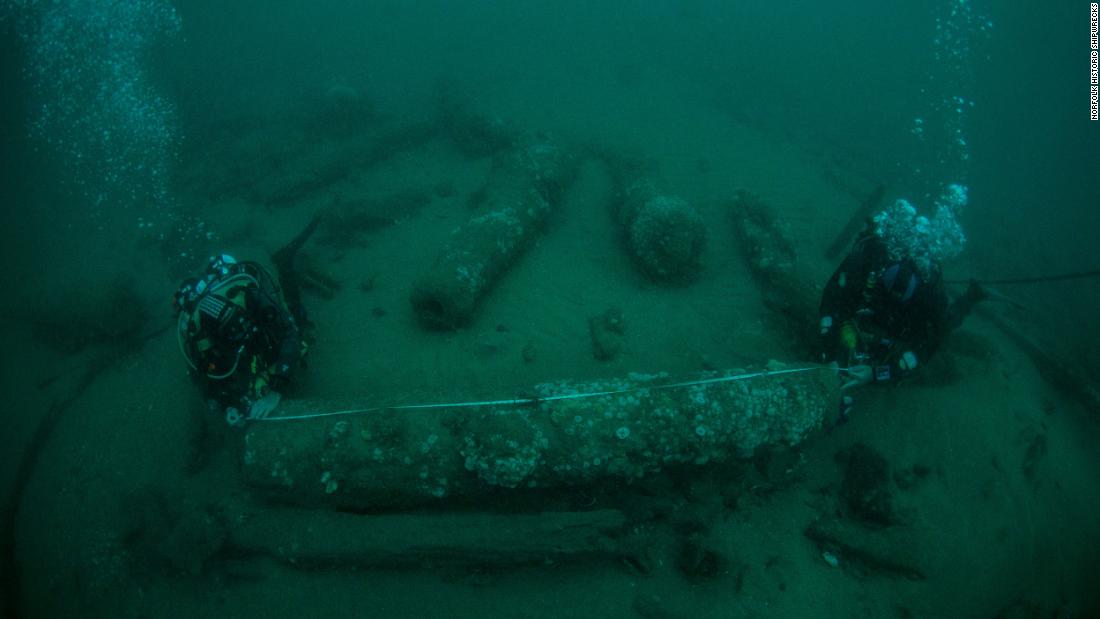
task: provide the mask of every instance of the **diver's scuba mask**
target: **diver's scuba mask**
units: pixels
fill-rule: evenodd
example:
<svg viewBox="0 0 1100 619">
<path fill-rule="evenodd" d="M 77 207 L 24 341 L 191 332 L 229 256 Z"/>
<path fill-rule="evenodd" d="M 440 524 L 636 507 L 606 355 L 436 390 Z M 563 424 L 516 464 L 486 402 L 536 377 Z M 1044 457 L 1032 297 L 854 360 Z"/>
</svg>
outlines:
<svg viewBox="0 0 1100 619">
<path fill-rule="evenodd" d="M 234 257 L 228 254 L 218 254 L 210 258 L 208 264 L 207 273 L 216 277 L 221 277 L 229 274 L 232 268 L 239 263 Z"/>
<path fill-rule="evenodd" d="M 914 266 L 909 260 L 894 262 L 888 265 L 882 270 L 880 280 L 884 289 L 896 300 L 903 304 L 909 302 L 914 296 L 921 283 L 921 279 Z"/>
</svg>

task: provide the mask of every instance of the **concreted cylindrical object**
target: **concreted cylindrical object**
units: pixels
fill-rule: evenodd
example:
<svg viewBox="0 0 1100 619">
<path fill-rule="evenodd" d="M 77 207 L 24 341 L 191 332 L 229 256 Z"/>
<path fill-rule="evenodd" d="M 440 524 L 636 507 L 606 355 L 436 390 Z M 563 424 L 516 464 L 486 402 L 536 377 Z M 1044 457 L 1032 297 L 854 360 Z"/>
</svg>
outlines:
<svg viewBox="0 0 1100 619">
<path fill-rule="evenodd" d="M 743 255 L 773 322 L 782 329 L 789 340 L 804 353 L 815 354 L 820 340 L 817 332 L 818 318 L 818 294 L 813 282 L 807 281 L 798 267 L 797 254 L 793 244 L 787 237 L 783 227 L 770 208 L 759 196 L 744 190 L 738 190 L 732 204 L 735 229 Z"/>
<path fill-rule="evenodd" d="M 635 262 L 648 277 L 660 282 L 671 283 L 688 281 L 698 272 L 706 238 L 706 229 L 697 211 L 685 200 L 658 189 L 654 181 L 647 178 L 636 178 L 625 183 L 617 209 L 617 219 L 623 230 L 626 244 Z"/>
<path fill-rule="evenodd" d="M 497 281 L 529 248 L 543 228 L 546 220 L 575 174 L 576 162 L 551 142 L 544 140 L 531 140 L 502 154 L 497 158 L 484 191 L 484 203 L 489 211 L 471 219 L 454 231 L 427 272 L 416 281 L 411 296 L 411 303 L 421 323 L 431 328 L 454 329 L 469 322 L 479 301 Z"/>
<path fill-rule="evenodd" d="M 353 414 L 255 422 L 245 432 L 242 475 L 249 486 L 276 501 L 363 511 L 386 511 L 435 504 L 443 500 L 470 501 L 511 489 L 538 492 L 559 488 L 630 482 L 672 467 L 728 462 L 749 457 L 759 448 L 797 444 L 819 425 L 838 400 L 835 373 L 818 367 L 752 374 L 712 373 L 677 382 L 664 375 L 640 375 L 584 383 L 562 382 L 537 385 L 529 399 L 481 405 L 434 408 L 389 408 Z M 278 410 L 284 418 L 342 409 L 341 403 L 289 401 Z"/>
</svg>

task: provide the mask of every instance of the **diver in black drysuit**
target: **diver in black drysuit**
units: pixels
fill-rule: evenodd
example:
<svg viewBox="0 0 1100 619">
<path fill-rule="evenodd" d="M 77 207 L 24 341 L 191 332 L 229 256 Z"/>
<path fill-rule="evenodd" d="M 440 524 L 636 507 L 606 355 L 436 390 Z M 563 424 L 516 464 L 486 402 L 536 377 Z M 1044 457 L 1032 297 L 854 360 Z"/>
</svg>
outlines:
<svg viewBox="0 0 1100 619">
<path fill-rule="evenodd" d="M 847 388 L 873 383 L 892 383 L 905 378 L 931 358 L 949 332 L 960 325 L 973 306 L 987 295 L 973 280 L 966 292 L 953 302 L 949 302 L 939 265 L 935 264 L 922 276 L 912 259 L 891 260 L 884 241 L 870 230 L 865 230 L 855 242 L 852 249 L 827 283 L 820 304 L 820 329 L 823 360 L 845 370 Z"/>
<path fill-rule="evenodd" d="M 203 384 L 205 395 L 213 408 L 224 409 L 227 421 L 234 425 L 245 419 L 264 418 L 279 402 L 282 390 L 308 350 L 296 320 L 285 304 L 280 290 L 268 272 L 256 262 L 239 261 L 223 253 L 212 258 L 204 276 L 185 280 L 175 295 L 175 305 L 178 312 L 178 335 L 180 348 L 194 376 Z"/>
<path fill-rule="evenodd" d="M 308 346 L 302 331 L 310 326 L 301 297 L 300 287 L 294 268 L 295 256 L 317 227 L 321 218 L 318 214 L 296 238 L 272 256 L 278 275 L 278 284 L 263 266 L 255 262 L 239 261 L 225 254 L 212 257 L 203 276 L 185 280 L 176 292 L 175 305 L 178 312 L 178 333 L 180 348 L 194 375 L 203 385 L 210 409 L 224 410 L 227 422 L 235 426 L 247 419 L 263 419 L 280 403 L 282 388 L 289 383 L 296 369 L 303 365 Z"/>
</svg>

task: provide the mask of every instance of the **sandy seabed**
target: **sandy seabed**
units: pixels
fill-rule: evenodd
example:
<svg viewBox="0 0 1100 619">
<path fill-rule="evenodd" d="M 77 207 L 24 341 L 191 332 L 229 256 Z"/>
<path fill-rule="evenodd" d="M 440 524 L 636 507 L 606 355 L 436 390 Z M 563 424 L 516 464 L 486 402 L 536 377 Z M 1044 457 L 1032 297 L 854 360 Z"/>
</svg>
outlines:
<svg viewBox="0 0 1100 619">
<path fill-rule="evenodd" d="M 195 503 L 247 492 L 237 477 L 233 439 L 214 449 L 200 474 L 190 474 L 200 404 L 169 329 L 103 372 L 72 402 L 41 451 L 18 510 L 16 533 L 22 611 L 29 616 L 173 616 L 660 617 L 979 617 L 1084 616 L 1100 607 L 1094 584 L 1100 540 L 1096 421 L 1042 381 L 1031 361 L 979 317 L 971 317 L 960 332 L 962 345 L 947 343 L 935 379 L 861 393 L 850 423 L 810 438 L 784 483 L 768 492 L 749 492 L 730 509 L 709 485 L 679 488 L 682 509 L 708 513 L 706 545 L 725 559 L 718 573 L 701 582 L 684 577 L 670 548 L 658 547 L 648 574 L 611 561 L 518 568 L 506 571 L 304 569 L 264 559 L 238 570 L 203 570 L 180 574 L 138 573 L 124 538 L 135 494 L 151 487 L 169 492 L 187 489 Z M 438 140 L 341 181 L 342 199 L 375 197 L 445 184 L 454 188 L 393 225 L 367 235 L 361 246 L 342 249 L 312 243 L 305 253 L 343 286 L 331 300 L 306 295 L 318 335 L 306 371 L 290 397 L 329 396 L 389 403 L 508 397 L 537 382 L 665 371 L 675 374 L 764 363 L 771 358 L 798 363 L 771 324 L 736 244 L 728 201 L 738 187 L 760 193 L 786 222 L 808 277 L 823 283 L 834 266 L 819 257 L 856 203 L 822 178 L 817 157 L 727 121 L 716 132 L 703 114 L 684 114 L 681 126 L 648 136 L 632 135 L 633 145 L 645 141 L 671 187 L 697 206 L 709 229 L 702 275 L 688 286 L 667 288 L 648 283 L 631 264 L 609 212 L 612 189 L 605 167 L 590 159 L 539 241 L 483 300 L 473 324 L 457 332 L 428 332 L 419 326 L 407 299 L 412 281 L 428 266 L 449 233 L 472 214 L 465 201 L 487 175 L 488 160 L 466 159 Z M 842 469 L 834 454 L 860 441 L 881 453 L 895 472 L 921 466 L 931 474 L 893 494 L 905 546 L 925 557 L 926 579 L 916 580 L 867 572 L 827 555 L 803 533 L 813 519 L 835 511 Z M 9 323 L 4 330 L 10 349 L 31 351 L 6 371 L 9 448 L 3 451 L 6 488 L 39 418 L 76 389 L 80 372 L 71 372 L 43 387 L 38 381 L 95 359 L 95 351 L 65 358 L 36 346 L 27 330 Z M 247 203 L 199 203 L 194 206 L 239 257 L 268 256 L 332 198 L 326 194 L 294 207 L 273 208 Z M 610 362 L 593 359 L 586 318 L 613 307 L 621 309 L 626 325 L 624 351 Z M 166 325 L 173 280 L 156 261 L 134 261 L 139 276 L 162 298 Z M 624 141 L 626 118 L 603 129 L 609 142 Z M 122 240 L 114 254 L 146 252 Z M 86 267 L 109 281 L 111 268 Z"/>
</svg>

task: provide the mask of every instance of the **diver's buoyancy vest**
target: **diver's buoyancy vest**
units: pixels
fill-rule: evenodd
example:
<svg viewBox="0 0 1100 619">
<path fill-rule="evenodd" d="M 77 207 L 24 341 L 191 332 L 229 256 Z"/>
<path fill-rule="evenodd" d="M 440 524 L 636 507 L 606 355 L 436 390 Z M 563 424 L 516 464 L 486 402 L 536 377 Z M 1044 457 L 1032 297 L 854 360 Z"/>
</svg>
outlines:
<svg viewBox="0 0 1100 619">
<path fill-rule="evenodd" d="M 180 313 L 177 326 L 180 348 L 192 369 L 209 378 L 217 380 L 227 378 L 237 370 L 240 360 L 255 337 L 264 335 L 262 330 L 249 318 L 246 300 L 248 289 L 260 290 L 260 282 L 242 265 L 237 270 L 211 283 L 195 303 L 193 309 Z"/>
</svg>

